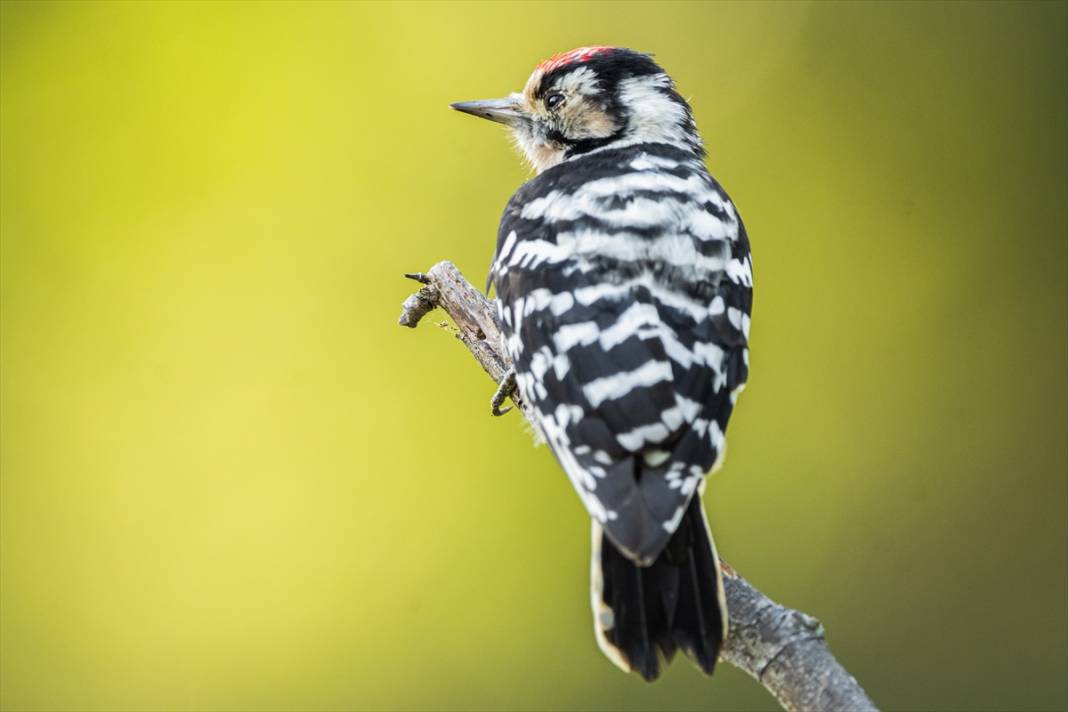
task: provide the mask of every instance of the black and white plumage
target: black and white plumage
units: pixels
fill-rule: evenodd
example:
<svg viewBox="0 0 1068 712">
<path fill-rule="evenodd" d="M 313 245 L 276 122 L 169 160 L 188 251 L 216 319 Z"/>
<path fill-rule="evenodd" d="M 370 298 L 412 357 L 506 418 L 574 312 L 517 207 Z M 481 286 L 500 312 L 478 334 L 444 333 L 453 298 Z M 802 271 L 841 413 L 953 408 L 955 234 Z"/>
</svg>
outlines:
<svg viewBox="0 0 1068 712">
<path fill-rule="evenodd" d="M 523 92 L 498 101 L 461 103 L 453 107 L 507 124 L 539 174 L 517 191 L 504 211 L 490 274 L 520 396 L 533 406 L 540 430 L 593 518 L 592 601 L 598 644 L 621 667 L 653 680 L 677 649 L 681 649 L 710 674 L 726 631 L 726 611 L 718 560 L 700 500 L 704 477 L 724 458 L 727 421 L 748 376 L 748 337 L 752 298 L 752 264 L 746 232 L 732 202 L 704 167 L 704 150 L 689 108 L 666 73 L 647 55 L 621 48 L 589 47 L 556 56 L 538 66 Z"/>
</svg>

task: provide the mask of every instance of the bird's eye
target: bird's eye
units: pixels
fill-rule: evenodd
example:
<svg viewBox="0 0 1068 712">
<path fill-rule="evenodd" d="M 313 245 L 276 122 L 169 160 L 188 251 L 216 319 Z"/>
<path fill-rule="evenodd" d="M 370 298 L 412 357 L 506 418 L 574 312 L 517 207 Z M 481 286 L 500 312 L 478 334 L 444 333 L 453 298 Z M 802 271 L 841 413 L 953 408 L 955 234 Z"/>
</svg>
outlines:
<svg viewBox="0 0 1068 712">
<path fill-rule="evenodd" d="M 552 110 L 559 106 L 564 101 L 564 95 L 560 93 L 552 93 L 545 100 L 546 107 L 550 110 Z"/>
</svg>

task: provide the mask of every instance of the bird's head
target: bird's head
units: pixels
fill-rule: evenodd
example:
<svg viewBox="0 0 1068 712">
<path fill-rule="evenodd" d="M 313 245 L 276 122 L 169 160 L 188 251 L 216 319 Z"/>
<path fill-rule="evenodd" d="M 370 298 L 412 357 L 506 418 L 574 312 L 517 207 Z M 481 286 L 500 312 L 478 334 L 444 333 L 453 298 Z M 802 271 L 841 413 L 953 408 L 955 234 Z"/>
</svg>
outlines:
<svg viewBox="0 0 1068 712">
<path fill-rule="evenodd" d="M 451 105 L 454 109 L 507 125 L 512 131 L 519 147 L 538 173 L 569 159 L 603 148 L 643 143 L 668 143 L 703 155 L 703 149 L 689 105 L 677 92 L 673 81 L 648 55 L 624 48 L 590 46 L 555 55 L 537 66 L 522 91 L 503 98 L 455 103 Z"/>
</svg>

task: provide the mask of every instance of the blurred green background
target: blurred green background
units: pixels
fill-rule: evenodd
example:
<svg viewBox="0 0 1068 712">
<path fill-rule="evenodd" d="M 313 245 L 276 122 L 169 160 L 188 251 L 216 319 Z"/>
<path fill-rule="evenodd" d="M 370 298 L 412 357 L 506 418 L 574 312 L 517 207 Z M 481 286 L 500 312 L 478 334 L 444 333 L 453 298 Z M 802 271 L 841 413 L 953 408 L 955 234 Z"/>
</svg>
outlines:
<svg viewBox="0 0 1068 712">
<path fill-rule="evenodd" d="M 266 710 L 270 709 L 765 710 L 776 706 L 759 685 L 724 665 L 711 682 L 680 661 L 653 687 L 617 672 L 595 647 L 588 606 L 588 518 L 546 448 L 535 449 L 519 417 L 489 418 L 490 381 L 445 331 L 397 327 L 398 306 L 414 287 L 400 275 L 450 257 L 478 284 L 485 276 L 503 203 L 528 175 L 500 129 L 447 110 L 450 101 L 497 96 L 520 87 L 538 59 L 581 44 L 610 43 L 654 52 L 692 100 L 714 172 L 738 203 L 753 240 L 757 272 L 751 383 L 732 422 L 730 456 L 705 498 L 722 554 L 770 596 L 822 618 L 838 656 L 886 710 L 1046 710 L 1065 709 L 1068 405 L 1066 4 L 122 4 L 5 2 L 2 7 L 0 437 L 0 705 L 7 710 Z"/>
</svg>

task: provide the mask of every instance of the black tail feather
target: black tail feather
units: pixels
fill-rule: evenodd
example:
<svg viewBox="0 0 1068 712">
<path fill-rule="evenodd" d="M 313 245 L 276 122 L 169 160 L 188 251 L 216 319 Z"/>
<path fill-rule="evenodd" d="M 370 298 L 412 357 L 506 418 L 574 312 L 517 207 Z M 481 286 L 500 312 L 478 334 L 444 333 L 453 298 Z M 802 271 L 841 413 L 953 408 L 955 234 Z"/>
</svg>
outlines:
<svg viewBox="0 0 1068 712">
<path fill-rule="evenodd" d="M 726 631 L 726 621 L 719 564 L 707 527 L 699 497 L 694 496 L 678 528 L 665 548 L 650 566 L 640 567 L 621 553 L 596 526 L 594 534 L 593 601 L 598 640 L 605 653 L 618 665 L 639 674 L 648 681 L 656 680 L 677 651 L 681 650 L 706 674 L 712 675 Z"/>
</svg>

